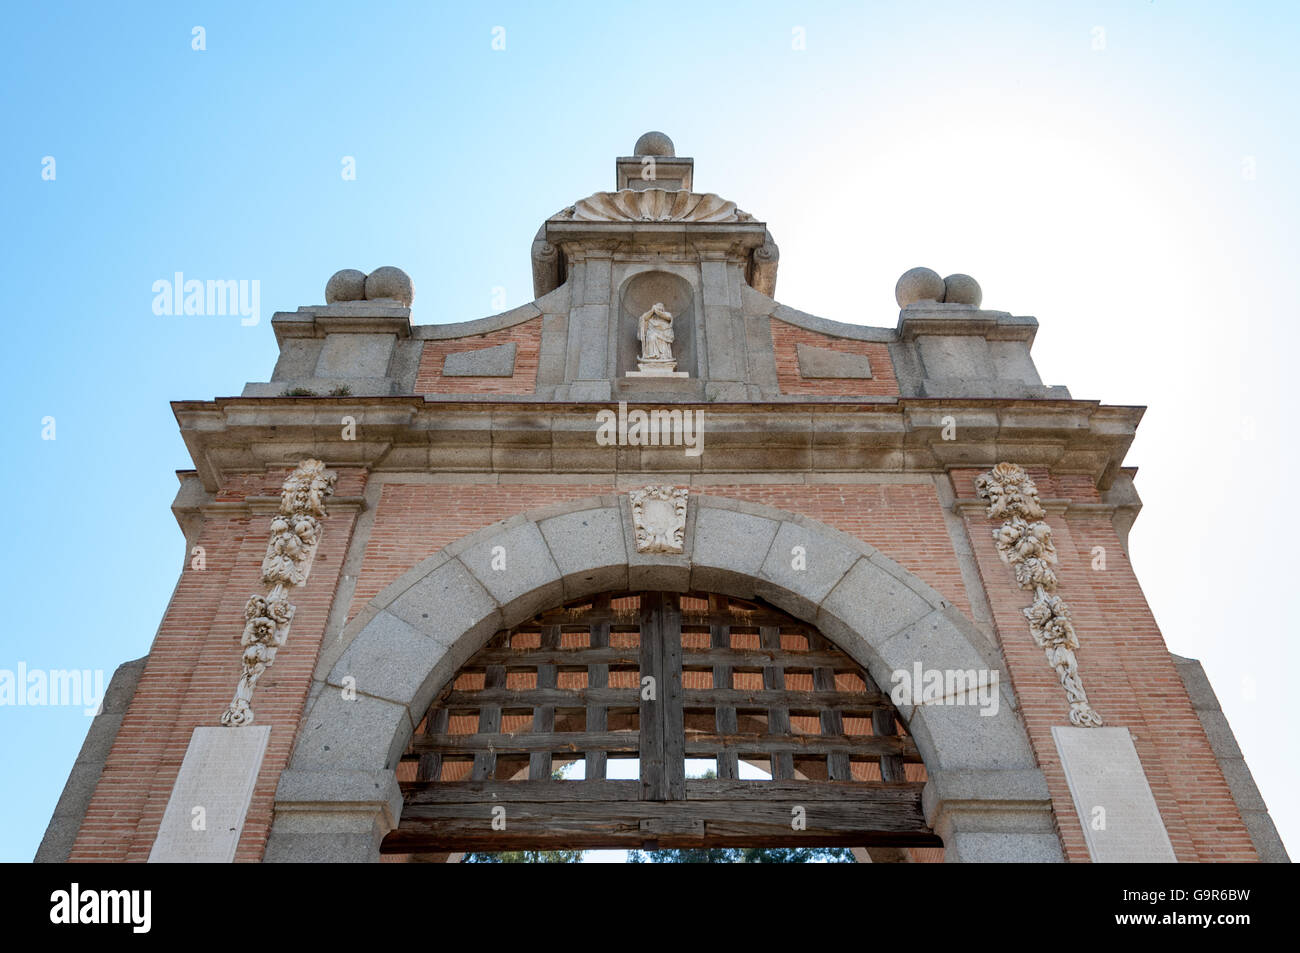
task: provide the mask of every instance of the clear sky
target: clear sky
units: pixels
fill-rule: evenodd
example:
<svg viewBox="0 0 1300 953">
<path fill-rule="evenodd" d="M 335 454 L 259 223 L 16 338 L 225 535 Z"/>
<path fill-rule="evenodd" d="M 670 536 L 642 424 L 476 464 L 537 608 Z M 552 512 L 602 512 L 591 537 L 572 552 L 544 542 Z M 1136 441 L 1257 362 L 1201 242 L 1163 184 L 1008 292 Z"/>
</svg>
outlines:
<svg viewBox="0 0 1300 953">
<path fill-rule="evenodd" d="M 1299 660 L 1293 555 L 1300 509 L 1284 491 L 1296 474 L 1298 133 L 1300 6 L 1287 2 L 987 2 L 627 4 L 11 4 L 0 40 L 5 147 L 0 149 L 6 325 L 0 357 L 7 623 L 0 632 L 0 669 L 103 669 L 146 654 L 182 564 L 184 542 L 169 510 L 177 469 L 191 467 L 168 401 L 238 395 L 246 381 L 267 380 L 276 357 L 270 314 L 319 302 L 334 270 L 398 265 L 414 277 L 418 324 L 474 319 L 531 300 L 529 245 L 541 221 L 578 198 L 613 185 L 613 163 L 647 129 L 663 129 L 696 164 L 696 189 L 720 193 L 768 224 L 782 251 L 777 299 L 829 319 L 893 327 L 895 279 L 916 264 L 976 277 L 987 307 L 1040 319 L 1034 355 L 1045 382 L 1068 385 L 1076 398 L 1149 406 L 1130 456 L 1146 506 L 1131 536 L 1131 556 L 1172 652 L 1202 659 L 1285 841 L 1300 849 L 1296 704 L 1288 687 Z M 79 708 L 0 707 L 0 860 L 31 859 L 89 724 Z M 261 320 L 154 315 L 152 284 L 179 271 L 196 278 L 259 280 Z M 55 440 L 42 440 L 44 417 L 55 418 Z M 193 27 L 203 27 L 206 50 L 193 50 Z"/>
</svg>

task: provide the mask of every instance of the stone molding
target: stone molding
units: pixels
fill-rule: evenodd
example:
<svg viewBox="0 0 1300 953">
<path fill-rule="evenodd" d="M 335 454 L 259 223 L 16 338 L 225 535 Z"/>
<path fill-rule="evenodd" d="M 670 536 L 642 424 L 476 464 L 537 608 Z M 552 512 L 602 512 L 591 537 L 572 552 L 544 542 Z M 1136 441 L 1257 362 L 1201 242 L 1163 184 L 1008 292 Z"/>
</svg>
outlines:
<svg viewBox="0 0 1300 953">
<path fill-rule="evenodd" d="M 325 502 L 332 494 L 338 476 L 317 459 L 302 460 L 283 483 L 279 511 L 271 520 L 270 537 L 262 566 L 262 580 L 271 589 L 265 594 L 253 594 L 244 607 L 245 628 L 241 639 L 243 668 L 233 699 L 221 717 L 221 724 L 228 727 L 240 727 L 252 724 L 255 716 L 251 703 L 256 684 L 287 639 L 295 608 L 288 598 L 289 590 L 306 583 L 319 541 L 321 528 L 320 520 L 326 516 Z"/>
<path fill-rule="evenodd" d="M 1018 586 L 1035 593 L 1034 602 L 1023 611 L 1036 644 L 1043 648 L 1049 664 L 1056 672 L 1070 705 L 1070 723 L 1079 727 L 1101 727 L 1102 717 L 1089 705 L 1075 654 L 1079 644 L 1067 604 L 1055 592 L 1059 583 L 1054 568 L 1058 560 L 1049 525 L 1042 519 L 1046 514 L 1035 484 L 1022 467 L 1005 461 L 975 479 L 977 493 L 988 503 L 987 517 L 1004 519 L 1001 527 L 992 533 L 1001 560 L 1012 567 Z"/>
<path fill-rule="evenodd" d="M 499 399 L 431 401 L 416 397 L 376 398 L 220 398 L 214 401 L 177 402 L 172 405 L 204 488 L 213 493 L 235 472 L 259 471 L 284 461 L 287 446 L 331 461 L 331 466 L 356 466 L 381 471 L 554 473 L 683 472 L 942 472 L 951 467 L 993 466 L 1011 449 L 1024 465 L 1051 467 L 1054 472 L 1085 473 L 1103 490 L 1120 470 L 1142 409 L 1100 406 L 1093 402 L 931 400 L 907 398 L 825 404 L 765 402 L 761 404 L 681 403 L 681 408 L 700 406 L 709 422 L 705 453 L 685 459 L 679 448 L 599 446 L 595 441 L 596 412 L 611 405 L 604 400 L 548 404 L 541 415 L 534 400 L 514 402 Z M 344 414 L 357 420 L 356 440 L 344 440 L 339 423 Z M 944 440 L 947 417 L 957 418 L 957 440 Z"/>
<path fill-rule="evenodd" d="M 609 495 L 533 509 L 475 532 L 419 563 L 370 601 L 320 656 L 310 701 L 288 770 L 281 781 L 266 860 L 378 860 L 379 841 L 396 820 L 375 801 L 359 805 L 354 794 L 332 792 L 333 779 L 362 772 L 390 779 L 423 712 L 449 678 L 493 633 L 565 601 L 608 590 L 649 588 L 676 591 L 708 591 L 767 601 L 818 628 L 885 685 L 892 684 L 892 672 L 920 663 L 937 668 L 1002 669 L 996 650 L 970 621 L 927 585 L 867 544 L 816 521 L 774 508 L 709 495 L 689 497 L 682 553 L 638 552 L 627 494 Z M 998 711 L 983 717 L 975 707 L 939 704 L 903 705 L 898 709 L 934 779 L 969 776 L 986 779 L 975 794 L 937 781 L 926 797 L 927 818 L 947 839 L 954 860 L 1062 860 L 1061 848 L 1051 826 L 1050 801 L 1007 678 L 1000 678 Z M 793 569 L 789 555 L 795 545 L 816 556 L 803 571 Z M 350 817 L 346 842 L 340 842 L 335 802 Z M 493 571 L 493 556 L 502 547 L 512 571 Z M 1025 781 L 1009 788 L 1003 781 L 1013 776 Z"/>
</svg>

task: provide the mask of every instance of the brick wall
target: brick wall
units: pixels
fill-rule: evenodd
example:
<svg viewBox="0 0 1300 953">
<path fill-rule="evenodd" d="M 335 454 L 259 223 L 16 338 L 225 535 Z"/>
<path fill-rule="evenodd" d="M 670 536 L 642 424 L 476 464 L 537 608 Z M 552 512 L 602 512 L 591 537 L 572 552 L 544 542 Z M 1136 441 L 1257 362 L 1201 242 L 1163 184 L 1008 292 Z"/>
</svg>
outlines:
<svg viewBox="0 0 1300 953">
<path fill-rule="evenodd" d="M 771 324 L 779 388 L 782 393 L 796 395 L 845 396 L 898 396 L 899 388 L 887 345 L 839 338 L 807 330 L 773 318 Z M 869 379 L 806 379 L 800 373 L 797 355 L 797 344 L 807 345 L 867 356 L 873 377 Z"/>
<path fill-rule="evenodd" d="M 71 861 L 145 861 L 148 857 L 194 727 L 218 725 L 240 677 L 244 604 L 251 595 L 267 591 L 260 578 L 269 535 L 270 514 L 250 514 L 242 502 L 249 496 L 278 496 L 288 468 L 241 476 L 219 491 L 216 498 L 230 506 L 229 514 L 208 515 L 194 543 L 205 549 L 205 569 L 185 568 L 157 634 L 134 697 L 125 716 L 71 853 Z M 296 610 L 286 645 L 259 681 L 253 700 L 257 724 L 271 725 L 269 743 L 236 855 L 238 861 L 260 860 L 270 828 L 275 785 L 289 757 L 355 517 L 346 504 L 334 504 L 329 510 L 307 584 L 290 593 Z M 364 471 L 337 468 L 336 497 L 359 496 L 364 489 Z"/>
<path fill-rule="evenodd" d="M 423 348 L 414 390 L 416 394 L 452 393 L 507 394 L 530 394 L 535 392 L 540 346 L 542 320 L 541 316 L 505 329 L 475 336 L 442 341 L 426 341 Z M 481 349 L 505 344 L 515 342 L 517 350 L 513 377 L 444 377 L 442 373 L 444 361 L 448 354 Z"/>
<path fill-rule="evenodd" d="M 1069 604 L 1081 647 L 1076 653 L 1083 684 L 1092 705 L 1109 726 L 1128 727 L 1179 861 L 1255 861 L 1256 853 L 1166 645 L 1110 521 L 1105 514 L 1063 515 L 1064 501 L 1084 504 L 1101 502 L 1089 479 L 1076 476 L 1051 477 L 1044 468 L 1028 468 L 1048 511 L 1047 519 L 1058 554 L 1059 595 Z M 990 601 L 1008 669 L 1033 746 L 1048 783 L 1068 860 L 1087 862 L 1088 853 L 1051 732 L 1052 725 L 1068 725 L 1068 705 L 1056 675 L 1034 641 L 1021 610 L 1032 602 L 1032 593 L 1018 588 L 1011 568 L 1000 561 L 991 533 L 1000 523 L 986 518 L 982 509 L 965 517 L 979 569 Z M 951 473 L 960 499 L 975 499 L 974 478 L 981 470 L 962 470 Z M 1105 547 L 1105 570 L 1093 569 L 1094 546 Z"/>
<path fill-rule="evenodd" d="M 1042 469 L 1030 471 L 1047 503 L 1059 560 L 1060 593 L 1070 603 L 1081 641 L 1078 664 L 1091 701 L 1109 725 L 1129 727 L 1179 860 L 1255 860 L 1249 837 L 1136 579 L 1106 515 L 1076 510 L 1065 516 L 1063 502 L 1098 503 L 1098 495 L 1086 477 L 1052 477 Z M 184 570 L 72 851 L 72 860 L 146 860 L 194 726 L 217 724 L 239 677 L 243 604 L 252 593 L 264 591 L 259 570 L 268 539 L 269 515 L 251 514 L 244 502 L 251 496 L 276 496 L 287 470 L 241 475 L 220 490 L 195 542 L 206 549 L 206 569 Z M 934 487 L 929 483 L 788 484 L 698 486 L 693 492 L 765 504 L 809 516 L 861 539 L 900 563 L 969 615 L 970 603 Z M 348 617 L 415 564 L 456 539 L 527 509 L 609 493 L 609 484 L 390 483 L 382 488 Z M 292 594 L 297 610 L 287 644 L 260 682 L 253 700 L 258 723 L 272 725 L 270 743 L 237 853 L 238 861 L 260 860 L 269 831 L 275 787 L 290 754 L 355 519 L 347 503 L 334 502 L 307 585 Z M 979 512 L 965 514 L 967 528 L 1029 735 L 1048 782 L 1068 859 L 1087 860 L 1086 848 L 1050 730 L 1068 721 L 1064 694 L 1020 612 L 1031 600 L 996 553 L 991 534 L 995 524 Z M 340 467 L 336 498 L 361 495 L 366 474 Z M 974 469 L 953 472 L 959 498 L 974 499 Z M 1094 546 L 1106 547 L 1106 570 L 1092 569 Z"/>
<path fill-rule="evenodd" d="M 917 575 L 964 612 L 969 612 L 969 602 L 932 484 L 846 484 L 815 485 L 793 484 L 731 485 L 700 487 L 695 492 L 764 504 L 807 515 L 868 542 Z M 367 602 L 414 565 L 460 537 L 530 508 L 610 493 L 609 484 L 414 484 L 386 483 L 383 488 L 348 617 L 353 618 Z"/>
</svg>

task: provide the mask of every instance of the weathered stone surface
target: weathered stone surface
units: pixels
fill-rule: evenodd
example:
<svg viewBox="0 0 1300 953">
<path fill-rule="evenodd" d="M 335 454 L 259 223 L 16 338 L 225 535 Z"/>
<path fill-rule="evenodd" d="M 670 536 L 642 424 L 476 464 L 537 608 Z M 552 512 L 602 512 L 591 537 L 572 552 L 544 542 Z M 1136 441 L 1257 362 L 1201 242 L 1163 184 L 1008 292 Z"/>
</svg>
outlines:
<svg viewBox="0 0 1300 953">
<path fill-rule="evenodd" d="M 909 270 L 901 276 L 896 284 L 895 292 L 896 300 L 900 308 L 907 308 L 916 303 L 925 301 L 942 302 L 945 294 L 944 280 L 936 272 L 928 268 L 918 267 Z"/>
<path fill-rule="evenodd" d="M 656 156 L 671 157 L 675 156 L 675 148 L 671 139 L 664 133 L 657 131 L 649 131 L 639 137 L 633 149 L 633 155 L 640 156 Z"/>
<path fill-rule="evenodd" d="M 252 725 L 238 728 L 198 727 L 194 731 L 174 785 L 149 857 L 150 862 L 202 862 L 229 863 L 233 860 L 271 731 L 270 727 Z"/>
<path fill-rule="evenodd" d="M 328 335 L 322 348 L 315 372 L 317 378 L 336 378 L 345 380 L 349 378 L 386 378 L 396 339 L 394 335 L 382 334 L 336 333 Z"/>
<path fill-rule="evenodd" d="M 816 621 L 825 633 L 841 645 L 862 639 L 874 646 L 882 646 L 888 638 L 931 612 L 933 607 L 914 591 L 866 557 L 857 561 L 821 604 Z"/>
<path fill-rule="evenodd" d="M 815 616 L 818 606 L 861 556 L 861 552 L 794 522 L 782 522 L 758 573 L 757 594 L 793 614 L 804 617 Z"/>
<path fill-rule="evenodd" d="M 1176 862 L 1176 856 L 1128 729 L 1121 727 L 1096 727 L 1082 728 L 1053 726 L 1052 732 L 1091 858 L 1095 862 Z M 1099 809 L 1104 812 L 1105 825 L 1091 823 Z"/>
<path fill-rule="evenodd" d="M 409 275 L 400 269 L 392 266 L 384 266 L 376 269 L 367 276 L 365 283 L 365 296 L 367 300 L 395 299 L 408 308 L 412 304 L 414 292 L 413 283 Z"/>
<path fill-rule="evenodd" d="M 780 525 L 777 521 L 763 517 L 709 507 L 701 507 L 696 521 L 691 586 L 701 591 L 729 591 L 743 594 L 751 591 Z"/>
<path fill-rule="evenodd" d="M 325 291 L 325 301 L 330 304 L 340 301 L 356 301 L 364 299 L 367 276 L 361 271 L 354 269 L 346 269 L 336 272 L 327 283 Z"/>
<path fill-rule="evenodd" d="M 964 304 L 979 307 L 982 301 L 982 290 L 977 282 L 970 275 L 958 274 L 953 274 L 943 280 L 945 292 L 942 300 L 949 304 Z"/>
<path fill-rule="evenodd" d="M 327 687 L 316 698 L 300 731 L 291 765 L 294 769 L 315 771 L 340 769 L 373 771 L 394 770 L 414 730 L 407 706 L 395 702 L 359 694 L 354 698 L 345 698 L 342 691 Z M 358 671 L 358 680 L 371 677 L 366 671 Z"/>
<path fill-rule="evenodd" d="M 335 665 L 329 675 L 327 691 L 351 687 L 356 691 L 414 707 L 418 706 L 418 695 L 427 675 L 448 651 L 451 641 L 440 641 L 387 611 L 381 611 L 375 615 L 366 627 L 367 638 L 354 640 Z M 412 712 L 413 720 L 423 715 L 421 710 Z"/>
<path fill-rule="evenodd" d="M 795 346 L 800 373 L 804 378 L 853 379 L 869 379 L 873 376 L 867 355 L 855 354 L 800 343 Z"/>
<path fill-rule="evenodd" d="M 561 574 L 550 554 L 546 541 L 535 523 L 523 520 L 519 525 L 486 538 L 460 554 L 459 558 L 502 608 L 502 625 L 512 625 L 560 602 L 563 596 Z"/>
<path fill-rule="evenodd" d="M 445 357 L 442 372 L 444 377 L 513 377 L 516 362 L 517 346 L 513 341 L 504 344 L 476 350 L 452 352 Z"/>
<path fill-rule="evenodd" d="M 459 559 L 451 559 L 434 569 L 393 600 L 388 608 L 391 613 L 438 641 L 447 644 L 468 634 L 482 635 L 500 627 L 501 619 L 498 602 Z"/>
<path fill-rule="evenodd" d="M 607 506 L 597 509 L 587 509 L 542 520 L 538 526 L 562 574 L 566 599 L 604 590 L 619 590 L 627 587 L 624 529 L 617 508 Z"/>
</svg>

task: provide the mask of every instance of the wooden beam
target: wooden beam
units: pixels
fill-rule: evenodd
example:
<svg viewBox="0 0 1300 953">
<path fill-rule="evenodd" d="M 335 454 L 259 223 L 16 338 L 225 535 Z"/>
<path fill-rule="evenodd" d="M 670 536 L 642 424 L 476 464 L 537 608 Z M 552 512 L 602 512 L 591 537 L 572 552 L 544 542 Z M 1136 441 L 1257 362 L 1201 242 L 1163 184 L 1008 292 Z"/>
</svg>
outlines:
<svg viewBox="0 0 1300 953">
<path fill-rule="evenodd" d="M 567 754 L 599 748 L 611 753 L 637 753 L 640 736 L 641 764 L 646 765 L 645 730 L 638 732 L 542 732 L 454 734 L 416 736 L 411 743 L 415 751 L 437 750 L 445 754 L 475 754 L 488 751 L 521 752 L 553 751 Z M 685 739 L 685 754 L 692 757 L 705 756 L 716 750 L 735 750 L 740 754 L 764 752 L 789 752 L 805 756 L 820 756 L 841 751 L 847 755 L 870 756 L 901 754 L 908 760 L 919 757 L 911 738 L 903 736 L 846 736 L 747 734 L 721 735 L 714 733 L 696 733 Z"/>
<path fill-rule="evenodd" d="M 877 844 L 941 847 L 941 842 L 923 822 L 919 792 L 899 785 L 899 790 L 873 800 L 812 801 L 807 799 L 774 801 L 733 800 L 633 801 L 482 802 L 412 804 L 405 809 L 399 827 L 385 838 L 381 849 L 386 853 L 406 853 L 442 850 L 571 849 L 607 847 L 638 847 L 649 840 L 664 848 L 703 848 L 721 846 L 870 846 Z M 505 830 L 493 830 L 493 808 L 505 807 Z M 799 815 L 807 827 L 798 831 L 790 823 Z"/>
</svg>

